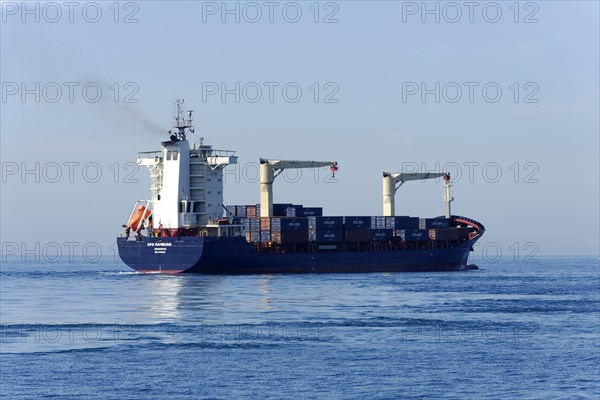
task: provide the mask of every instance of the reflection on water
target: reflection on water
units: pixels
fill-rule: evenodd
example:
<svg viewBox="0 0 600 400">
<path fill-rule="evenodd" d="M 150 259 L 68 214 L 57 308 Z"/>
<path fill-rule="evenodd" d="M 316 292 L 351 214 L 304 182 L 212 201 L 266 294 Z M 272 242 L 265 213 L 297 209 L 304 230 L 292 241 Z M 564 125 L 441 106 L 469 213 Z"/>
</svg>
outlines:
<svg viewBox="0 0 600 400">
<path fill-rule="evenodd" d="M 265 311 L 271 310 L 271 305 L 270 307 L 271 299 L 269 296 L 270 290 L 269 284 L 271 279 L 271 275 L 262 275 L 261 285 L 259 291 L 263 296 L 259 298 L 259 309 Z"/>
<path fill-rule="evenodd" d="M 135 290 L 137 294 L 135 301 L 140 318 L 156 323 L 163 322 L 192 323 L 218 323 L 239 322 L 240 318 L 247 319 L 258 312 L 267 312 L 272 310 L 271 285 L 272 276 L 268 275 L 240 276 L 210 276 L 182 274 L 182 275 L 165 276 L 161 275 L 153 276 L 146 275 L 137 277 Z M 144 297 L 149 303 L 140 301 Z"/>
<path fill-rule="evenodd" d="M 163 319 L 176 320 L 180 319 L 179 304 L 180 293 L 182 288 L 183 280 L 181 276 L 169 276 L 167 277 L 160 277 L 151 281 L 151 300 L 152 302 L 150 308 L 156 319 Z"/>
</svg>

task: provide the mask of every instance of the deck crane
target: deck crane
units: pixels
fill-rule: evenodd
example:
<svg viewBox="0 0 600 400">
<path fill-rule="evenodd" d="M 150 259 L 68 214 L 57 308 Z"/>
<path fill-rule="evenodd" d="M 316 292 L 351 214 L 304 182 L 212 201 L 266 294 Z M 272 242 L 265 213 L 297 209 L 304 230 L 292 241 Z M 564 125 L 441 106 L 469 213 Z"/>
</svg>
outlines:
<svg viewBox="0 0 600 400">
<path fill-rule="evenodd" d="M 443 177 L 445 182 L 445 191 L 444 195 L 445 209 L 445 215 L 448 219 L 450 215 L 450 203 L 453 199 L 450 194 L 450 187 L 453 186 L 449 183 L 450 177 L 448 173 L 393 173 L 383 172 L 383 216 L 395 216 L 395 194 L 399 187 L 408 181 L 432 179 Z"/>
<path fill-rule="evenodd" d="M 260 159 L 260 217 L 271 217 L 273 213 L 273 196 L 272 185 L 276 177 L 282 172 L 287 169 L 316 168 L 326 166 L 330 166 L 330 169 L 334 174 L 337 169 L 337 162 L 333 161 L 322 162 L 318 161 L 275 160 Z"/>
</svg>

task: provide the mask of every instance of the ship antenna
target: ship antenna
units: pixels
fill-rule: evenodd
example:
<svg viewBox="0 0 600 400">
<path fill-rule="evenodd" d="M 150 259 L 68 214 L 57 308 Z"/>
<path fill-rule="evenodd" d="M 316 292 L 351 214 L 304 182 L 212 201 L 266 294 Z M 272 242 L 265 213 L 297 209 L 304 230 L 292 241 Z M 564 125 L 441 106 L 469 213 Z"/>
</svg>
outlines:
<svg viewBox="0 0 600 400">
<path fill-rule="evenodd" d="M 184 114 L 184 99 L 177 99 L 175 103 L 175 111 L 173 127 L 178 129 L 177 135 L 178 139 L 182 140 L 186 140 L 186 129 L 193 133 L 194 132 L 193 125 L 193 120 L 192 115 L 193 111 L 188 110 L 187 120 Z"/>
</svg>

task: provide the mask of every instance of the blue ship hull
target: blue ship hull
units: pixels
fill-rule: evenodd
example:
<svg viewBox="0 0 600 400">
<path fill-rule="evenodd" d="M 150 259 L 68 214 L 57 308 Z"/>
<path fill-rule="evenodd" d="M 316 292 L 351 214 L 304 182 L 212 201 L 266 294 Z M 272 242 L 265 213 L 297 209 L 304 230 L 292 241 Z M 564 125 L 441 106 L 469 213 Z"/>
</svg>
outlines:
<svg viewBox="0 0 600 400">
<path fill-rule="evenodd" d="M 254 274 L 259 273 L 336 273 L 428 271 L 456 271 L 466 267 L 469 253 L 478 237 L 464 242 L 452 248 L 419 250 L 413 249 L 354 251 L 330 251 L 300 252 L 281 254 L 268 254 L 256 252 L 253 246 L 242 237 L 146 237 L 136 240 L 129 240 L 120 236 L 117 242 L 120 257 L 126 265 L 139 272 L 154 273 Z"/>
</svg>

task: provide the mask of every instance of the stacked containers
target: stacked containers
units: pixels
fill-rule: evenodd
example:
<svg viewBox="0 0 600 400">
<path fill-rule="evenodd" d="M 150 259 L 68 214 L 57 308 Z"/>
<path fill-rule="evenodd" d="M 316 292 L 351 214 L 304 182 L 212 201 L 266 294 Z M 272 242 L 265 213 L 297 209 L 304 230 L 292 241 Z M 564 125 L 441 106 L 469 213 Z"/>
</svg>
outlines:
<svg viewBox="0 0 600 400">
<path fill-rule="evenodd" d="M 237 206 L 235 207 L 236 211 L 234 216 L 237 217 L 245 217 L 247 216 L 246 211 L 246 206 L 244 205 L 240 206 Z"/>
<path fill-rule="evenodd" d="M 338 243 L 343 242 L 344 237 L 343 232 L 344 222 L 343 217 L 331 217 L 316 216 L 312 217 L 307 217 L 309 231 L 309 241 L 320 243 Z"/>
<path fill-rule="evenodd" d="M 371 218 L 371 229 L 385 229 L 386 227 L 386 217 L 380 216 L 374 216 L 372 217 Z"/>
<path fill-rule="evenodd" d="M 269 217 L 260 217 L 260 242 L 265 243 L 266 243 L 271 241 L 271 218 Z"/>
<path fill-rule="evenodd" d="M 371 217 L 359 217 L 356 216 L 352 217 L 345 217 L 344 227 L 345 233 L 345 242 L 367 242 L 371 241 Z"/>
<path fill-rule="evenodd" d="M 247 218 L 245 224 L 246 236 L 246 240 L 251 243 L 261 242 L 260 232 L 261 232 L 260 226 L 260 222 L 261 222 L 259 218 Z"/>
<path fill-rule="evenodd" d="M 270 223 L 271 221 L 271 241 L 282 244 L 299 244 L 308 242 L 308 222 L 306 218 L 286 217 L 272 217 Z"/>
<path fill-rule="evenodd" d="M 275 217 L 285 217 L 286 215 L 286 211 L 288 207 L 294 206 L 293 204 L 289 203 L 276 203 L 278 204 L 273 204 L 273 214 L 271 214 Z"/>
<path fill-rule="evenodd" d="M 303 206 L 299 205 L 291 206 L 286 208 L 286 216 L 289 217 L 300 217 L 304 216 L 303 213 Z"/>
<path fill-rule="evenodd" d="M 249 218 L 254 218 L 259 216 L 259 214 L 257 212 L 257 206 L 255 205 L 250 205 L 246 206 L 246 216 Z"/>
</svg>

